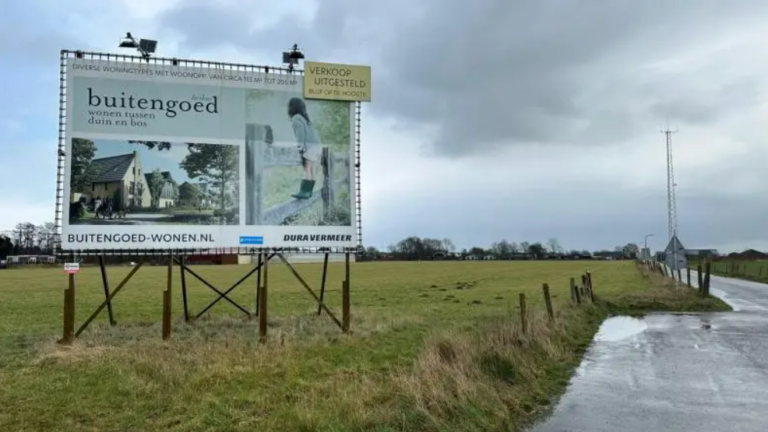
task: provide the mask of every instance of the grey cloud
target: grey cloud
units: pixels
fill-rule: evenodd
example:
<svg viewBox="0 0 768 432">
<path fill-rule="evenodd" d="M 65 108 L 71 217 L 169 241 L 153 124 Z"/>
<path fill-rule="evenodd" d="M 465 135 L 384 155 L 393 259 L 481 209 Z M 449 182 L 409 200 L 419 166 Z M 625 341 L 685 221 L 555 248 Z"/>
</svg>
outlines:
<svg viewBox="0 0 768 432">
<path fill-rule="evenodd" d="M 757 76 L 737 77 L 729 83 L 713 88 L 711 83 L 683 88 L 670 88 L 668 94 L 659 96 L 659 101 L 651 106 L 651 112 L 658 117 L 668 116 L 676 120 L 694 124 L 710 124 L 730 115 L 735 110 L 745 110 L 756 106 L 762 102 L 761 86 Z"/>
<path fill-rule="evenodd" d="M 261 17 L 273 14 L 269 5 L 261 1 L 246 0 L 239 2 L 235 8 L 230 4 L 198 1 L 180 3 L 177 7 L 164 12 L 160 18 L 161 27 L 169 29 L 181 37 L 184 46 L 200 49 L 227 46 L 235 46 L 247 53 L 254 53 L 276 60 L 269 64 L 278 64 L 280 53 L 296 43 L 315 58 L 321 58 L 333 54 L 336 46 L 345 49 L 344 43 L 349 43 L 348 32 L 349 12 L 360 8 L 359 2 L 344 0 L 334 0 L 322 3 L 313 19 L 306 23 L 297 12 L 291 12 L 282 16 L 277 23 L 261 28 L 255 28 L 253 18 L 257 10 Z M 297 9 L 302 6 L 298 2 L 294 2 Z"/>
<path fill-rule="evenodd" d="M 209 3 L 180 7 L 167 13 L 162 22 L 186 36 L 189 43 L 213 45 L 229 44 L 274 55 L 294 41 L 304 45 L 314 58 L 332 58 L 343 53 L 356 58 L 366 58 L 374 67 L 375 102 L 371 112 L 393 116 L 403 121 L 431 124 L 440 130 L 433 147 L 442 156 L 457 156 L 488 151 L 505 144 L 538 142 L 605 143 L 625 138 L 671 115 L 682 121 L 701 122 L 719 118 L 749 100 L 749 79 L 723 85 L 736 87 L 741 97 L 726 88 L 707 93 L 706 97 L 682 98 L 698 95 L 699 87 L 677 88 L 678 97 L 667 97 L 666 76 L 657 80 L 634 70 L 652 55 L 659 55 L 723 27 L 729 18 L 747 14 L 754 17 L 768 12 L 768 3 L 754 0 L 738 2 L 696 1 L 595 2 L 550 0 L 455 2 L 448 7 L 442 0 L 369 2 L 346 0 L 323 0 L 313 20 L 306 22 L 289 15 L 267 28 L 251 29 L 247 14 Z M 238 10 L 250 9 L 244 4 Z M 641 94 L 635 89 L 644 86 Z"/>
</svg>

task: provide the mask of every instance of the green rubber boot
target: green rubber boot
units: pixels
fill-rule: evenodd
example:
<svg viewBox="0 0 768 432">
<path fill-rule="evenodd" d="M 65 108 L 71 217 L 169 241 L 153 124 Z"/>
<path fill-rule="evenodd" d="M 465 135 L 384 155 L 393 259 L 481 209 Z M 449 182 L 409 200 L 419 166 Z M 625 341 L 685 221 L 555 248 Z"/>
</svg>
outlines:
<svg viewBox="0 0 768 432">
<path fill-rule="evenodd" d="M 295 194 L 292 194 L 292 197 L 299 199 L 306 199 L 311 198 L 314 189 L 315 181 L 313 180 L 302 180 L 301 183 L 299 192 Z"/>
</svg>

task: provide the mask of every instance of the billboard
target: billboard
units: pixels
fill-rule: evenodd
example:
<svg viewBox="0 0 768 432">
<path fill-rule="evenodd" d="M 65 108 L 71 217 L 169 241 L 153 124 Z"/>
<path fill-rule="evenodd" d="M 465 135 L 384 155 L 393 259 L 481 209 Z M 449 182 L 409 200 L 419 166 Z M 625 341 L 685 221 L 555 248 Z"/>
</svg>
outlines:
<svg viewBox="0 0 768 432">
<path fill-rule="evenodd" d="M 252 248 L 303 247 L 353 247 L 357 246 L 354 187 L 354 102 L 303 98 L 303 76 L 265 73 L 193 63 L 194 66 L 71 58 L 66 62 L 66 104 L 64 197 L 61 250 Z"/>
</svg>

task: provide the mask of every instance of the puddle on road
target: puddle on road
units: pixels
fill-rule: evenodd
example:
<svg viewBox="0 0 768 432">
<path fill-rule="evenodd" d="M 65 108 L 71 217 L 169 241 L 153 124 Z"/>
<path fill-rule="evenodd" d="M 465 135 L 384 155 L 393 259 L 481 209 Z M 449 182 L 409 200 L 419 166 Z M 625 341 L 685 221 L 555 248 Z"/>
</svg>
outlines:
<svg viewBox="0 0 768 432">
<path fill-rule="evenodd" d="M 648 327 L 644 320 L 626 316 L 615 316 L 617 317 L 612 317 L 603 322 L 594 338 L 595 341 L 605 341 L 609 342 L 614 341 L 619 341 L 642 332 Z"/>
</svg>

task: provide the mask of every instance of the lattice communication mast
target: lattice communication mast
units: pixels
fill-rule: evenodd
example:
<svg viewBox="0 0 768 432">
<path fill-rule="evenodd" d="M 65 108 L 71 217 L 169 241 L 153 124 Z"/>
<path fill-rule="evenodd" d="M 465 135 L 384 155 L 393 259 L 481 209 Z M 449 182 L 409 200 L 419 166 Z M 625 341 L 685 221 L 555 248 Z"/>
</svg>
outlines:
<svg viewBox="0 0 768 432">
<path fill-rule="evenodd" d="M 664 132 L 666 139 L 667 165 L 667 201 L 668 213 L 668 232 L 670 240 L 677 235 L 677 217 L 676 204 L 674 171 L 672 145 L 672 134 L 677 132 L 677 130 L 672 131 L 668 127 Z"/>
</svg>

